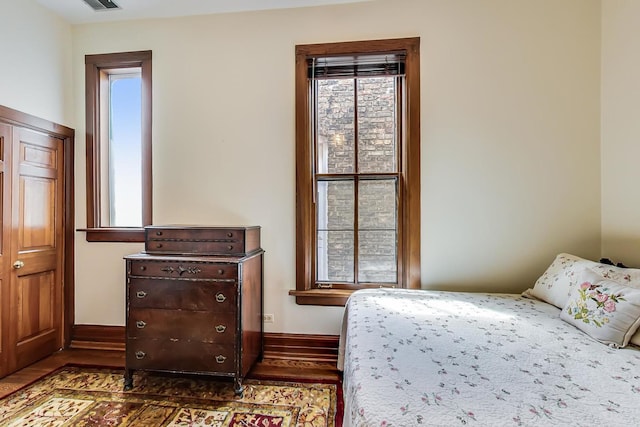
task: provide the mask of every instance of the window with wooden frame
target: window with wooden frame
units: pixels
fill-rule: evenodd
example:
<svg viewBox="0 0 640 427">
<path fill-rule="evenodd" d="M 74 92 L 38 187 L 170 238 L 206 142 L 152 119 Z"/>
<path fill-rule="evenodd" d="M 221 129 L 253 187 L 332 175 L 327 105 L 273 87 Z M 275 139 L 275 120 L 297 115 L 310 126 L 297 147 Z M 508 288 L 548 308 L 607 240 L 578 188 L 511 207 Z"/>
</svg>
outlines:
<svg viewBox="0 0 640 427">
<path fill-rule="evenodd" d="M 144 242 L 144 226 L 152 224 L 151 126 L 151 63 L 152 55 L 151 51 L 85 55 L 86 102 L 87 226 L 84 230 L 88 241 Z"/>
<path fill-rule="evenodd" d="M 328 305 L 343 305 L 354 290 L 373 287 L 420 288 L 420 99 L 419 38 L 394 39 L 296 46 L 296 290 L 289 291 L 299 304 Z"/>
</svg>

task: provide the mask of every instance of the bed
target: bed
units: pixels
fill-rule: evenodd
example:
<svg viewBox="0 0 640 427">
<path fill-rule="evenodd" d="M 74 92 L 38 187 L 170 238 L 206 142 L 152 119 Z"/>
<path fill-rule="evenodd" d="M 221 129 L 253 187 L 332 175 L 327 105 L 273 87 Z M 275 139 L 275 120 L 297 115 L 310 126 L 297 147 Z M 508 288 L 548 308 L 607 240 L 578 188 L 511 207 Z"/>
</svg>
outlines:
<svg viewBox="0 0 640 427">
<path fill-rule="evenodd" d="M 348 299 L 340 340 L 339 367 L 344 372 L 344 426 L 454 426 L 458 425 L 515 426 L 576 425 L 640 426 L 640 350 L 629 343 L 640 320 L 633 322 L 623 333 L 623 341 L 619 346 L 600 337 L 594 338 L 568 320 L 562 318 L 570 299 L 571 292 L 590 292 L 597 288 L 596 280 L 591 280 L 589 289 L 576 274 L 576 264 L 567 269 L 565 264 L 546 271 L 527 295 L 464 293 L 419 290 L 379 289 L 357 291 Z M 616 283 L 630 292 L 623 293 L 616 288 L 609 295 L 618 302 L 618 314 L 622 313 L 622 303 L 631 300 L 640 311 L 640 284 L 637 289 L 627 283 L 640 278 L 631 276 L 607 268 L 597 271 L 609 285 Z M 553 294 L 560 297 L 561 307 L 536 298 Z M 578 322 L 592 327 L 581 317 Z M 558 284 L 571 289 L 553 288 Z M 616 323 L 612 317 L 607 326 Z"/>
</svg>

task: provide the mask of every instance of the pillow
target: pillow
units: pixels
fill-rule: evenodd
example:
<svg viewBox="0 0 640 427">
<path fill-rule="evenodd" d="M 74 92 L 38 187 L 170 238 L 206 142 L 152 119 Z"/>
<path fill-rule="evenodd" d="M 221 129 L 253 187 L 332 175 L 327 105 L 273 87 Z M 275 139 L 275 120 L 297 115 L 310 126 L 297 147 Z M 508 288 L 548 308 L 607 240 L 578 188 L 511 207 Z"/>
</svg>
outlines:
<svg viewBox="0 0 640 427">
<path fill-rule="evenodd" d="M 536 282 L 533 288 L 524 292 L 523 295 L 541 300 L 561 308 L 565 306 L 571 292 L 576 285 L 578 277 L 585 268 L 591 269 L 602 276 L 604 278 L 621 284 L 640 288 L 640 269 L 628 269 L 600 263 L 581 258 L 567 253 L 559 254 L 548 268 Z M 640 335 L 638 338 L 640 343 Z"/>
<path fill-rule="evenodd" d="M 597 266 L 599 271 L 605 278 L 612 278 L 618 282 L 635 288 L 640 287 L 640 270 L 626 267 L 623 263 L 618 262 L 616 265 L 617 268 L 610 268 L 606 265 Z M 630 343 L 640 347 L 640 327 L 632 337 Z M 604 258 L 600 260 L 600 264 L 606 264 L 613 265 L 613 263 L 608 259 Z"/>
<path fill-rule="evenodd" d="M 625 284 L 634 288 L 640 288 L 640 269 L 629 268 L 618 262 L 615 267 L 611 268 L 611 266 L 601 265 L 596 268 L 603 277 L 608 278 L 622 284 Z M 637 332 L 632 337 L 630 343 L 640 347 L 640 327 Z"/>
<path fill-rule="evenodd" d="M 578 285 L 573 288 L 569 298 L 562 311 L 560 316 L 562 320 L 573 325 L 598 341 L 616 347 L 625 347 L 640 325 L 640 288 L 634 288 L 606 279 L 591 269 L 585 268 L 578 276 Z"/>
<path fill-rule="evenodd" d="M 532 297 L 549 303 L 559 308 L 563 308 L 567 300 L 572 289 L 577 282 L 576 273 L 588 267 L 593 267 L 596 263 L 570 254 L 562 253 L 557 255 L 555 259 L 543 274 L 537 280 L 533 288 L 525 291 L 524 295 Z"/>
</svg>

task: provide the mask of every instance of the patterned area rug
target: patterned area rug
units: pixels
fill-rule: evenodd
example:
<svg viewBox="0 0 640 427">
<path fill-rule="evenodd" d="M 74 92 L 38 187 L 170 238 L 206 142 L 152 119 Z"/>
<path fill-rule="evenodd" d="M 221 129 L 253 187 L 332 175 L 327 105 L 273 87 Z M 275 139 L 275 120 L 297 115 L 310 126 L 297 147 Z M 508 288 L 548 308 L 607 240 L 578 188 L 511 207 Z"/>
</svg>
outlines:
<svg viewBox="0 0 640 427">
<path fill-rule="evenodd" d="M 337 402 L 337 384 L 296 383 L 250 380 L 244 382 L 245 390 L 242 398 L 234 396 L 232 383 L 217 380 L 188 377 L 166 376 L 136 372 L 134 376 L 134 389 L 123 392 L 123 370 L 71 367 L 63 368 L 0 400 L 0 425 L 9 427 L 44 426 L 122 426 L 149 427 L 172 426 L 243 427 L 308 426 L 329 427 L 335 425 Z"/>
</svg>

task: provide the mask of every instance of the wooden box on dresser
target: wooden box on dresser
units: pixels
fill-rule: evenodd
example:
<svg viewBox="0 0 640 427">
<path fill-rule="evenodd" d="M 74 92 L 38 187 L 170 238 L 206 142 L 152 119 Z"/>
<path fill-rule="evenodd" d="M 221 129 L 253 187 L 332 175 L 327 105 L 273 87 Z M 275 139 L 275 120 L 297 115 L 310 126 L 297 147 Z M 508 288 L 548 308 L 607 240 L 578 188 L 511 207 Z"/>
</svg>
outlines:
<svg viewBox="0 0 640 427">
<path fill-rule="evenodd" d="M 133 388 L 133 371 L 142 370 L 233 377 L 235 394 L 242 394 L 242 381 L 256 361 L 263 356 L 263 251 L 260 247 L 260 227 L 149 226 L 145 228 L 145 251 L 125 257 L 126 263 L 126 336 L 125 389 Z"/>
</svg>

